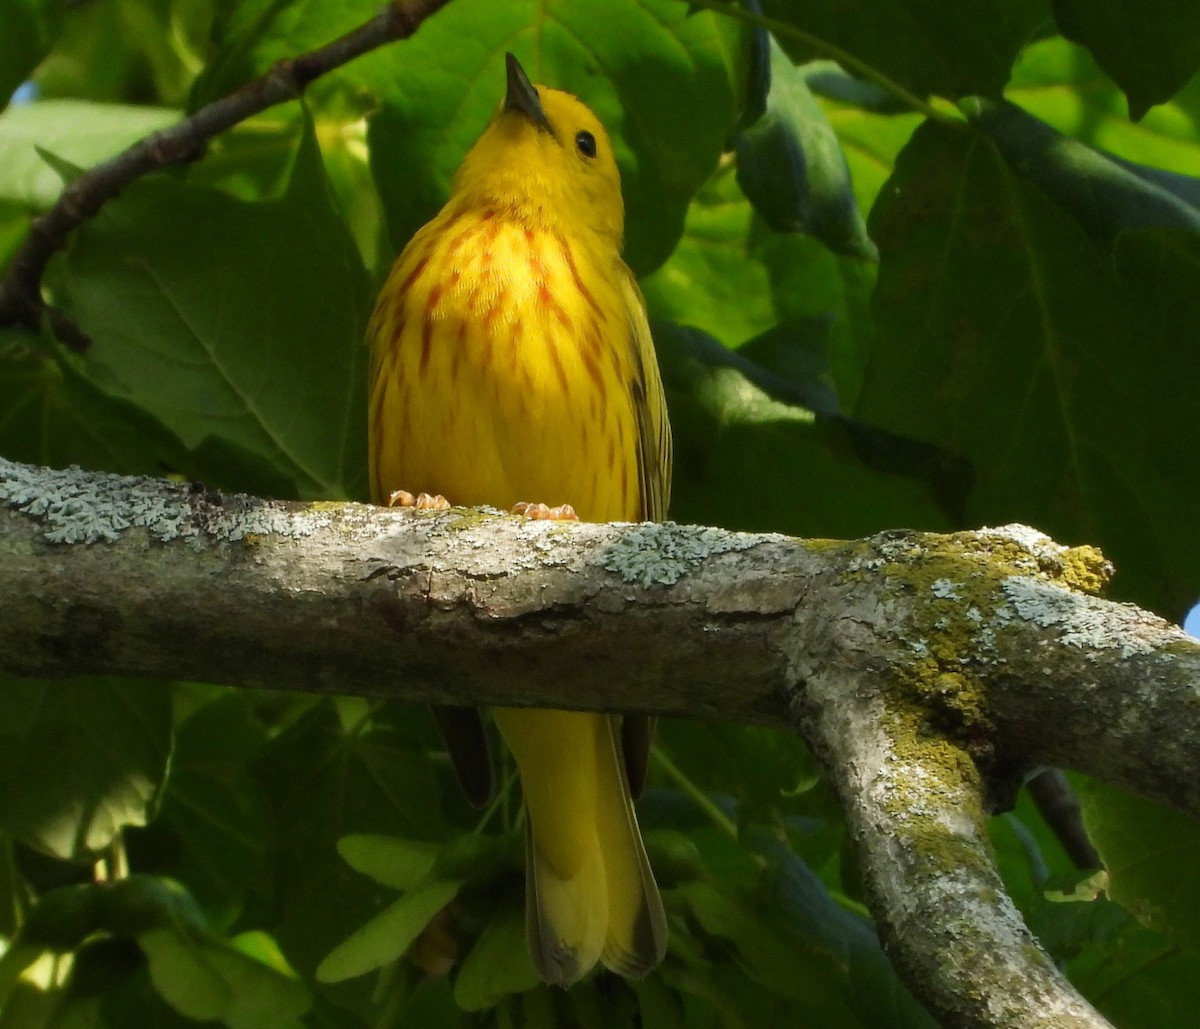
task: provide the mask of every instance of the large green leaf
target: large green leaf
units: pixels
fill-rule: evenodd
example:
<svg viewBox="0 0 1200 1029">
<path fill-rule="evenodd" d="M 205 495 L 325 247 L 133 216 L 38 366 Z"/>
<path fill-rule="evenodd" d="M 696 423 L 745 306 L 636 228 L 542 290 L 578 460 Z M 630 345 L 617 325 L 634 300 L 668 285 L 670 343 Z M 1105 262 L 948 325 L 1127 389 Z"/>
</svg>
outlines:
<svg viewBox="0 0 1200 1029">
<path fill-rule="evenodd" d="M 160 868 L 184 883 L 205 909 L 210 924 L 217 928 L 227 928 L 240 913 L 248 893 L 256 886 L 263 871 L 265 848 L 265 817 L 260 792 L 249 771 L 249 764 L 265 741 L 265 732 L 253 715 L 247 691 L 226 690 L 181 721 L 176 732 L 176 744 L 159 817 L 148 828 L 129 834 L 127 842 L 132 861 L 139 867 Z"/>
<path fill-rule="evenodd" d="M 671 516 L 679 520 L 746 530 L 776 530 L 809 537 L 859 537 L 898 524 L 940 528 L 949 524 L 934 495 L 948 490 L 941 485 L 941 456 L 931 448 L 912 447 L 905 441 L 877 433 L 841 418 L 818 416 L 796 402 L 794 390 L 785 381 L 727 353 L 713 341 L 658 322 L 654 330 L 668 390 L 676 455 Z"/>
<path fill-rule="evenodd" d="M 171 746 L 171 705 L 168 685 L 154 681 L 87 678 L 57 682 L 13 678 L 4 680 L 0 695 L 0 828 L 39 849 L 63 859 L 86 860 L 106 848 L 124 827 L 144 825 L 157 810 Z"/>
<path fill-rule="evenodd" d="M 1059 204 L 1015 173 L 988 139 L 971 131 L 927 124 L 914 136 L 873 214 L 871 228 L 883 255 L 875 303 L 879 334 L 858 414 L 875 425 L 958 452 L 974 465 L 975 485 L 965 493 L 967 524 L 1027 521 L 1063 541 L 1098 543 L 1117 564 L 1116 591 L 1167 614 L 1181 616 L 1200 590 L 1200 554 L 1192 512 L 1200 505 L 1200 483 L 1169 456 L 1200 449 L 1195 420 L 1187 413 L 1200 385 L 1200 364 L 1180 341 L 1194 335 L 1194 296 L 1200 293 L 1200 268 L 1178 239 L 1166 245 L 1152 235 L 1145 243 L 1170 271 L 1169 290 L 1131 266 L 1118 278 L 1108 255 Z M 1075 188 L 1086 195 L 1092 181 L 1081 174 Z"/>
<path fill-rule="evenodd" d="M 504 95 L 504 51 L 514 51 L 533 80 L 580 95 L 608 128 L 622 173 L 626 215 L 626 261 L 640 274 L 661 264 L 679 239 L 687 204 L 713 168 L 735 120 L 742 93 L 745 35 L 739 23 L 704 12 L 693 12 L 676 0 L 522 0 L 499 5 L 468 0 L 445 6 L 405 45 L 370 55 L 353 67 L 383 98 L 383 109 L 372 119 L 369 137 L 372 166 L 388 219 L 393 245 L 398 248 L 445 203 L 452 175 Z"/>
<path fill-rule="evenodd" d="M 89 375 L 104 390 L 144 407 L 193 449 L 243 455 L 236 470 L 222 483 L 251 491 L 272 491 L 283 474 L 293 494 L 306 498 L 362 497 L 365 492 L 365 349 L 361 341 L 370 304 L 368 282 L 356 247 L 333 208 L 311 131 L 300 149 L 286 197 L 252 205 L 212 190 L 158 178 L 137 183 L 80 231 L 67 264 L 67 284 L 75 317 L 95 341 L 86 359 Z M 270 475 L 253 471 L 255 463 L 273 467 Z"/>
<path fill-rule="evenodd" d="M 791 0 L 763 0 L 763 12 L 856 56 L 917 94 L 931 93 L 953 98 L 972 94 L 999 95 L 1008 78 L 1011 65 L 1021 47 L 1050 21 L 1046 0 L 1017 0 L 1000 4 L 990 0 L 961 0 L 955 3 L 938 3 L 925 0 L 888 0 L 850 4 L 837 0 L 813 0 L 799 4 Z M 800 42 L 780 32 L 779 41 L 796 56 L 811 57 L 812 53 Z"/>
<path fill-rule="evenodd" d="M 1120 0 L 1053 0 L 1055 16 L 1063 35 L 1089 48 L 1103 69 L 1124 89 L 1129 99 L 1130 118 L 1139 120 L 1150 106 L 1170 99 L 1200 68 L 1200 6 L 1175 0 L 1142 0 L 1134 6 Z"/>
</svg>

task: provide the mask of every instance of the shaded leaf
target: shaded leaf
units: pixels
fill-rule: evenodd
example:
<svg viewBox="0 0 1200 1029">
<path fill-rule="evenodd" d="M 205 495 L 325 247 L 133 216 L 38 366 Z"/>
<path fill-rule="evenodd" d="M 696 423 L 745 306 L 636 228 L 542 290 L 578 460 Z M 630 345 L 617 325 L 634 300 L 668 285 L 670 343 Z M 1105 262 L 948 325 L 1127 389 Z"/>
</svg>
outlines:
<svg viewBox="0 0 1200 1029">
<path fill-rule="evenodd" d="M 1037 185 L 1099 243 L 1111 245 L 1115 236 L 1123 230 L 1162 227 L 1177 227 L 1200 233 L 1200 179 L 1158 172 L 1117 159 L 1065 137 L 1012 104 L 972 101 L 967 107 L 975 123 L 993 139 L 1015 173 Z"/>
<path fill-rule="evenodd" d="M 1087 829 L 1102 857 L 1109 876 L 1109 895 L 1146 923 L 1196 955 L 1200 955 L 1200 885 L 1192 872 L 1196 850 L 1200 843 L 1200 823 L 1177 812 L 1099 783 L 1091 783 L 1081 795 Z"/>
<path fill-rule="evenodd" d="M 771 86 L 765 115 L 735 137 L 738 184 L 769 227 L 776 232 L 799 232 L 814 235 L 837 253 L 874 260 L 878 251 L 867 235 L 865 223 L 855 203 L 847 164 L 833 129 L 806 84 L 805 76 L 774 42 L 771 48 Z"/>
<path fill-rule="evenodd" d="M 5 679 L 0 694 L 0 825 L 5 831 L 59 859 L 86 860 L 105 848 L 125 826 L 144 825 L 157 809 L 171 746 L 171 709 L 169 688 L 159 681 L 85 678 L 49 683 L 34 679 Z"/>
<path fill-rule="evenodd" d="M 1136 121 L 1153 105 L 1169 99 L 1200 69 L 1200 7 L 1174 0 L 1144 0 L 1134 7 L 1118 0 L 1053 0 L 1055 18 L 1064 36 L 1089 48 L 1101 66 L 1128 94 L 1130 118 Z"/>
<path fill-rule="evenodd" d="M 344 724 L 332 702 L 321 702 L 274 738 L 255 763 L 255 773 L 267 799 L 270 873 L 274 891 L 257 922 L 272 928 L 289 959 L 306 972 L 315 967 L 339 941 L 344 940 L 380 910 L 389 893 L 350 868 L 337 853 L 338 840 L 353 833 L 401 834 L 410 839 L 442 837 L 446 832 L 437 807 L 438 797 L 423 740 L 412 735 L 412 721 L 404 707 L 383 705 L 368 717 L 366 704 L 350 701 L 348 709 L 360 716 Z"/>
<path fill-rule="evenodd" d="M 1096 542 L 1117 565 L 1116 592 L 1168 615 L 1180 616 L 1194 600 L 1200 580 L 1200 549 L 1191 512 L 1200 507 L 1200 483 L 1164 456 L 1200 448 L 1195 421 L 1184 413 L 1200 385 L 1200 364 L 1177 342 L 1192 332 L 1190 297 L 1200 291 L 1200 269 L 1187 247 L 1155 247 L 1174 283 L 1168 294 L 1155 282 L 1115 276 L 1109 257 L 1049 195 L 1014 174 L 986 136 L 927 124 L 914 136 L 871 219 L 883 257 L 875 301 L 880 335 L 857 414 L 874 425 L 959 453 L 974 465 L 975 481 L 963 494 L 968 525 L 1024 521 L 1065 542 Z"/>
<path fill-rule="evenodd" d="M 763 0 L 763 12 L 851 53 L 919 95 L 931 93 L 952 98 L 974 94 L 999 95 L 1008 78 L 1011 65 L 1021 47 L 1044 25 L 1049 15 L 1042 0 L 1028 0 L 999 4 L 984 0 L 965 0 L 952 4 L 930 3 L 919 0 L 891 0 L 885 3 L 846 4 L 838 0 L 811 0 L 801 4 L 786 0 Z M 798 61 L 812 57 L 802 43 L 780 32 L 779 40 Z"/>
<path fill-rule="evenodd" d="M 728 352 L 685 331 L 656 323 L 655 336 L 667 386 L 675 441 L 675 470 L 671 515 L 678 520 L 745 530 L 776 530 L 809 537 L 859 537 L 899 523 L 932 528 L 948 524 L 929 491 L 940 472 L 930 447 L 919 458 L 900 441 L 900 447 L 871 458 L 896 472 L 875 471 L 857 456 L 879 434 L 861 434 L 850 422 L 818 419 L 811 411 L 774 398 L 730 361 Z"/>
<path fill-rule="evenodd" d="M 0 113 L 4 109 L 13 93 L 32 73 L 51 48 L 61 24 L 64 5 L 60 0 L 0 0 L 0 24 L 4 25 L 0 37 Z M 0 168 L 5 164 L 0 155 Z"/>
<path fill-rule="evenodd" d="M 185 448 L 165 427 L 134 404 L 105 394 L 77 369 L 77 362 L 66 355 L 53 358 L 39 356 L 22 346 L 0 357 L 0 449 L 9 459 L 60 468 L 76 464 L 84 468 L 123 474 L 159 475 L 193 465 Z"/>
<path fill-rule="evenodd" d="M 244 690 L 227 690 L 183 719 L 176 730 L 176 744 L 159 819 L 146 829 L 131 834 L 127 840 L 130 855 L 138 867 L 155 869 L 183 881 L 204 907 L 211 925 L 221 929 L 233 922 L 263 871 L 265 851 L 265 816 L 260 792 L 248 766 L 266 740 L 264 730 L 252 716 L 250 701 Z"/>
</svg>

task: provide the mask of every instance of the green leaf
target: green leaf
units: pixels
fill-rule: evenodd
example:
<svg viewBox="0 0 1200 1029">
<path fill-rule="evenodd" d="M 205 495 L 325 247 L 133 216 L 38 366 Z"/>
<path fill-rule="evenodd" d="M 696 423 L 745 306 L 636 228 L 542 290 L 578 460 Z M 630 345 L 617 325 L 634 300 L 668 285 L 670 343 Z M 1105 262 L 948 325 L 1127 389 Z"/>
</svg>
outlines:
<svg viewBox="0 0 1200 1029">
<path fill-rule="evenodd" d="M 426 882 L 402 896 L 382 912 L 362 926 L 327 956 L 316 969 L 316 977 L 320 982 L 333 983 L 364 974 L 395 961 L 407 951 L 433 917 L 455 897 L 462 885 L 460 881 L 433 880 Z"/>
<path fill-rule="evenodd" d="M 966 524 L 1029 523 L 1060 540 L 1095 542 L 1118 567 L 1114 591 L 1171 617 L 1181 617 L 1200 590 L 1200 553 L 1190 512 L 1200 508 L 1200 481 L 1163 455 L 1200 451 L 1200 429 L 1187 412 L 1200 386 L 1200 366 L 1178 342 L 1193 332 L 1200 273 L 1190 235 L 1134 234 L 1117 249 L 1142 247 L 1161 275 L 1133 260 L 1114 270 L 1106 247 L 1098 248 L 1070 214 L 1044 192 L 1016 175 L 986 136 L 929 124 L 916 133 L 872 216 L 872 232 L 883 254 L 875 300 L 879 336 L 857 414 L 870 423 L 960 454 L 974 465 L 975 485 L 963 491 Z M 1077 188 L 1083 195 L 1091 180 L 1081 176 Z"/>
<path fill-rule="evenodd" d="M 29 679 L 5 678 L 0 695 L 0 828 L 53 856 L 73 860 L 88 859 L 104 849 L 125 826 L 144 825 L 157 809 L 171 746 L 171 694 L 166 684 L 154 681 L 86 678 L 50 683 Z"/>
<path fill-rule="evenodd" d="M 662 264 L 679 238 L 688 202 L 715 166 L 735 119 L 742 94 L 741 70 L 746 49 L 741 25 L 708 12 L 691 12 L 675 0 L 575 0 L 547 5 L 530 0 L 501 4 L 451 3 L 424 24 L 419 33 L 401 47 L 373 53 L 353 67 L 383 97 L 383 108 L 370 125 L 371 163 L 387 217 L 392 243 L 397 249 L 442 206 L 448 194 L 451 176 L 493 113 L 505 90 L 504 51 L 514 52 L 534 81 L 577 94 L 608 128 L 622 173 L 626 216 L 626 260 L 639 274 Z"/>
<path fill-rule="evenodd" d="M 769 270 L 753 258 L 752 227 L 754 223 L 753 209 L 736 182 L 733 164 L 723 164 L 691 203 L 687 213 L 684 234 L 668 261 L 640 283 L 651 318 L 697 328 L 732 348 L 773 326 L 777 319 Z"/>
<path fill-rule="evenodd" d="M 176 729 L 176 744 L 159 817 L 148 828 L 129 834 L 126 842 L 134 866 L 163 868 L 186 885 L 204 908 L 211 924 L 220 929 L 232 923 L 241 912 L 248 894 L 259 885 L 265 859 L 265 818 L 260 790 L 248 767 L 265 741 L 265 734 L 252 713 L 251 701 L 244 690 L 227 690 L 186 717 Z"/>
<path fill-rule="evenodd" d="M 1196 955 L 1200 955 L 1200 886 L 1194 874 L 1195 855 L 1200 842 L 1200 821 L 1100 783 L 1091 783 L 1081 795 L 1087 831 L 1101 854 L 1110 879 L 1109 895 L 1136 915 L 1144 923 L 1160 931 Z"/>
<path fill-rule="evenodd" d="M 1097 65 L 1088 51 L 1057 36 L 1034 43 L 1021 56 L 1006 94 L 1009 99 L 1069 137 L 1144 166 L 1195 176 L 1200 175 L 1200 139 L 1195 131 L 1196 115 L 1200 108 L 1200 77 L 1171 100 L 1152 108 L 1136 125 L 1127 119 L 1125 97 Z"/>
<path fill-rule="evenodd" d="M 274 0 L 247 0 L 236 4 L 225 4 L 218 15 L 213 34 L 216 46 L 203 71 L 193 85 L 190 105 L 193 110 L 217 99 L 245 84 L 249 79 L 265 72 L 279 60 L 292 58 L 330 42 L 379 13 L 379 6 L 371 0 L 343 0 L 335 5 L 317 0 L 294 0 L 285 4 Z"/>
<path fill-rule="evenodd" d="M 115 936 L 132 937 L 154 929 L 172 929 L 185 932 L 201 932 L 205 927 L 204 919 L 191 895 L 177 883 L 140 872 L 99 886 L 104 928 Z"/>
<path fill-rule="evenodd" d="M 798 232 L 813 235 L 839 254 L 876 260 L 877 250 L 866 233 L 866 225 L 856 205 L 846 161 L 830 123 L 806 84 L 805 76 L 773 41 L 771 48 L 771 88 L 766 111 L 760 119 L 735 137 L 738 183 L 766 224 L 776 232 Z"/>
<path fill-rule="evenodd" d="M 832 962 L 827 957 L 798 950 L 753 910 L 706 882 L 691 882 L 677 889 L 704 932 L 732 943 L 738 960 L 750 978 L 767 990 L 801 1006 L 820 1010 L 826 1024 L 852 1026 L 858 1024 L 839 992 L 838 977 Z"/>
<path fill-rule="evenodd" d="M 514 903 L 501 905 L 467 955 L 455 979 L 454 999 L 462 1011 L 481 1011 L 495 1006 L 506 996 L 523 993 L 537 985 L 540 980 L 529 956 L 525 938 L 525 910 Z"/>
<path fill-rule="evenodd" d="M 369 876 L 381 885 L 400 890 L 411 889 L 433 869 L 440 849 L 438 845 L 424 841 L 366 834 L 356 834 L 342 838 L 337 845 L 338 852 L 354 870 Z"/>
<path fill-rule="evenodd" d="M 277 484 L 275 475 L 252 477 L 255 461 L 286 474 L 292 494 L 304 498 L 362 497 L 365 493 L 365 350 L 362 341 L 370 300 L 368 283 L 356 247 L 332 207 L 319 170 L 319 156 L 310 133 L 301 147 L 287 198 L 250 205 L 215 191 L 161 179 L 138 182 L 80 231 L 67 263 L 67 284 L 76 319 L 95 341 L 86 361 L 89 375 L 103 390 L 144 407 L 190 447 L 243 454 L 243 479 L 219 483 L 254 492 Z"/>
<path fill-rule="evenodd" d="M 856 915 L 837 902 L 815 873 L 770 830 L 755 828 L 744 835 L 747 847 L 765 859 L 762 887 L 777 930 L 803 948 L 830 957 L 839 968 L 846 967 L 849 978 L 847 993 L 849 1004 L 864 1025 L 886 1025 L 916 1029 L 934 1029 L 937 1024 L 899 978 L 881 946 L 873 924 L 864 915 Z"/>
<path fill-rule="evenodd" d="M 857 538 L 899 523 L 934 528 L 949 524 L 931 496 L 931 487 L 940 486 L 941 465 L 935 451 L 879 436 L 843 420 L 817 419 L 813 412 L 771 395 L 762 386 L 774 380 L 748 376 L 754 365 L 734 362 L 714 341 L 656 322 L 655 337 L 667 387 L 675 441 L 677 470 L 673 484 L 672 516 L 678 520 L 745 530 L 774 530 L 805 536 Z M 752 503 L 730 502 L 738 497 L 754 498 Z"/>
<path fill-rule="evenodd" d="M 85 939 L 100 928 L 104 921 L 102 888 L 94 884 L 86 883 L 52 889 L 40 896 L 29 912 L 20 932 L 21 943 L 39 950 L 47 950 L 57 953 L 67 953 L 79 947 Z"/>
<path fill-rule="evenodd" d="M 58 468 L 74 465 L 117 473 L 161 475 L 164 471 L 177 470 L 196 464 L 181 443 L 164 426 L 132 403 L 108 396 L 78 370 L 79 362 L 65 354 L 46 359 L 21 344 L 4 353 L 0 344 L 0 449 L 9 459 Z"/>
<path fill-rule="evenodd" d="M 734 348 L 775 329 L 781 323 L 804 323 L 819 330 L 820 347 L 841 395 L 841 407 L 849 407 L 858 393 L 870 342 L 869 299 L 874 280 L 874 266 L 866 261 L 838 257 L 811 238 L 772 232 L 756 217 L 737 184 L 731 165 L 722 165 L 690 206 L 684 236 L 666 264 L 641 282 L 651 319 L 694 327 Z"/>
<path fill-rule="evenodd" d="M 146 954 L 155 988 L 178 1012 L 197 1020 L 219 1019 L 232 1029 L 299 1029 L 299 1018 L 312 1004 L 307 990 L 273 947 L 266 944 L 261 934 L 248 934 L 228 942 L 210 938 L 195 938 L 160 928 L 140 935 L 138 942 Z"/>
<path fill-rule="evenodd" d="M 63 188 L 62 177 L 38 153 L 38 147 L 77 167 L 86 169 L 120 152 L 139 139 L 180 120 L 180 112 L 171 109 L 115 104 L 103 104 L 77 100 L 46 99 L 8 109 L 0 114 L 0 200 L 16 202 L 36 210 L 44 210 L 56 201 Z"/>
<path fill-rule="evenodd" d="M 268 872 L 275 889 L 258 923 L 271 929 L 291 961 L 307 973 L 316 966 L 339 940 L 343 940 L 379 911 L 390 895 L 370 879 L 352 870 L 337 853 L 338 841 L 350 834 L 398 834 L 410 839 L 444 838 L 446 833 L 424 739 L 414 731 L 411 710 L 398 705 L 378 705 L 369 716 L 343 724 L 332 702 L 324 701 L 277 734 L 255 762 L 255 775 L 267 800 Z"/>
<path fill-rule="evenodd" d="M 15 90 L 26 80 L 49 51 L 61 24 L 64 5 L 60 0 L 0 0 L 0 25 L 4 26 L 0 38 L 0 113 L 4 109 Z M 0 167 L 4 167 L 4 160 L 0 155 Z"/>
<path fill-rule="evenodd" d="M 1042 0 L 1020 0 L 999 4 L 986 0 L 964 0 L 948 4 L 906 0 L 848 5 L 840 0 L 809 0 L 803 4 L 787 0 L 763 0 L 763 12 L 853 54 L 918 95 L 932 93 L 951 98 L 972 94 L 999 95 L 1008 78 L 1011 66 L 1022 46 L 1042 27 L 1048 15 Z M 808 60 L 814 54 L 799 40 L 779 32 L 778 39 L 797 60 Z"/>
<path fill-rule="evenodd" d="M 1089 48 L 1100 65 L 1128 95 L 1130 116 L 1136 122 L 1151 106 L 1170 99 L 1200 68 L 1200 7 L 1174 0 L 1145 0 L 1133 7 L 1120 0 L 1053 0 L 1055 17 L 1064 36 Z"/>
<path fill-rule="evenodd" d="M 991 137 L 1017 174 L 1037 185 L 1099 243 L 1110 244 L 1117 233 L 1131 228 L 1178 227 L 1200 233 L 1200 180 L 1144 168 L 1111 157 L 1088 146 L 1066 138 L 1012 104 L 972 101 L 967 107 L 975 123 Z"/>
</svg>

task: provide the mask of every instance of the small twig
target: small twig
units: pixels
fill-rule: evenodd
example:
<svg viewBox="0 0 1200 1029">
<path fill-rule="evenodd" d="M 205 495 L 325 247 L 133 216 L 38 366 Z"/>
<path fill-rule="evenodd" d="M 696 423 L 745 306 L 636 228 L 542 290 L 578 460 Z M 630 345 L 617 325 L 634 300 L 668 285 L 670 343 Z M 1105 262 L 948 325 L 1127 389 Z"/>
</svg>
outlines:
<svg viewBox="0 0 1200 1029">
<path fill-rule="evenodd" d="M 1084 824 L 1079 800 L 1064 773 L 1056 769 L 1044 769 L 1027 782 L 1027 790 L 1036 807 L 1074 865 L 1081 870 L 1093 870 L 1102 867 L 1101 859 L 1090 839 Z"/>
<path fill-rule="evenodd" d="M 53 254 L 64 247 L 71 232 L 92 216 L 130 182 L 147 173 L 200 156 L 206 141 L 265 109 L 299 97 L 310 82 L 383 44 L 411 36 L 424 20 L 446 4 L 448 0 L 393 0 L 374 18 L 327 45 L 294 58 L 279 61 L 264 74 L 234 92 L 207 105 L 175 125 L 142 138 L 116 156 L 89 169 L 66 187 L 52 208 L 33 222 L 28 236 L 14 256 L 0 284 L 0 326 L 20 323 L 36 329 L 45 311 L 40 285 L 46 266 Z"/>
</svg>

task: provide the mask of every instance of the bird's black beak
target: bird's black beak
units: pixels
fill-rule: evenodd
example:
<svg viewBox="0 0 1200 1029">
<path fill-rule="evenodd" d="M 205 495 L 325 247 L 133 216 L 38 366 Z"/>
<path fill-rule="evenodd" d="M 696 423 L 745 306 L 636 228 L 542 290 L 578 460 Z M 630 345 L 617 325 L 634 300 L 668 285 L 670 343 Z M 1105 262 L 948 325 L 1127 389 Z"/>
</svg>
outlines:
<svg viewBox="0 0 1200 1029">
<path fill-rule="evenodd" d="M 554 134 L 544 111 L 536 89 L 532 84 L 515 56 L 511 53 L 506 53 L 507 87 L 503 108 L 505 111 L 516 110 L 526 117 L 538 130 Z"/>
</svg>

